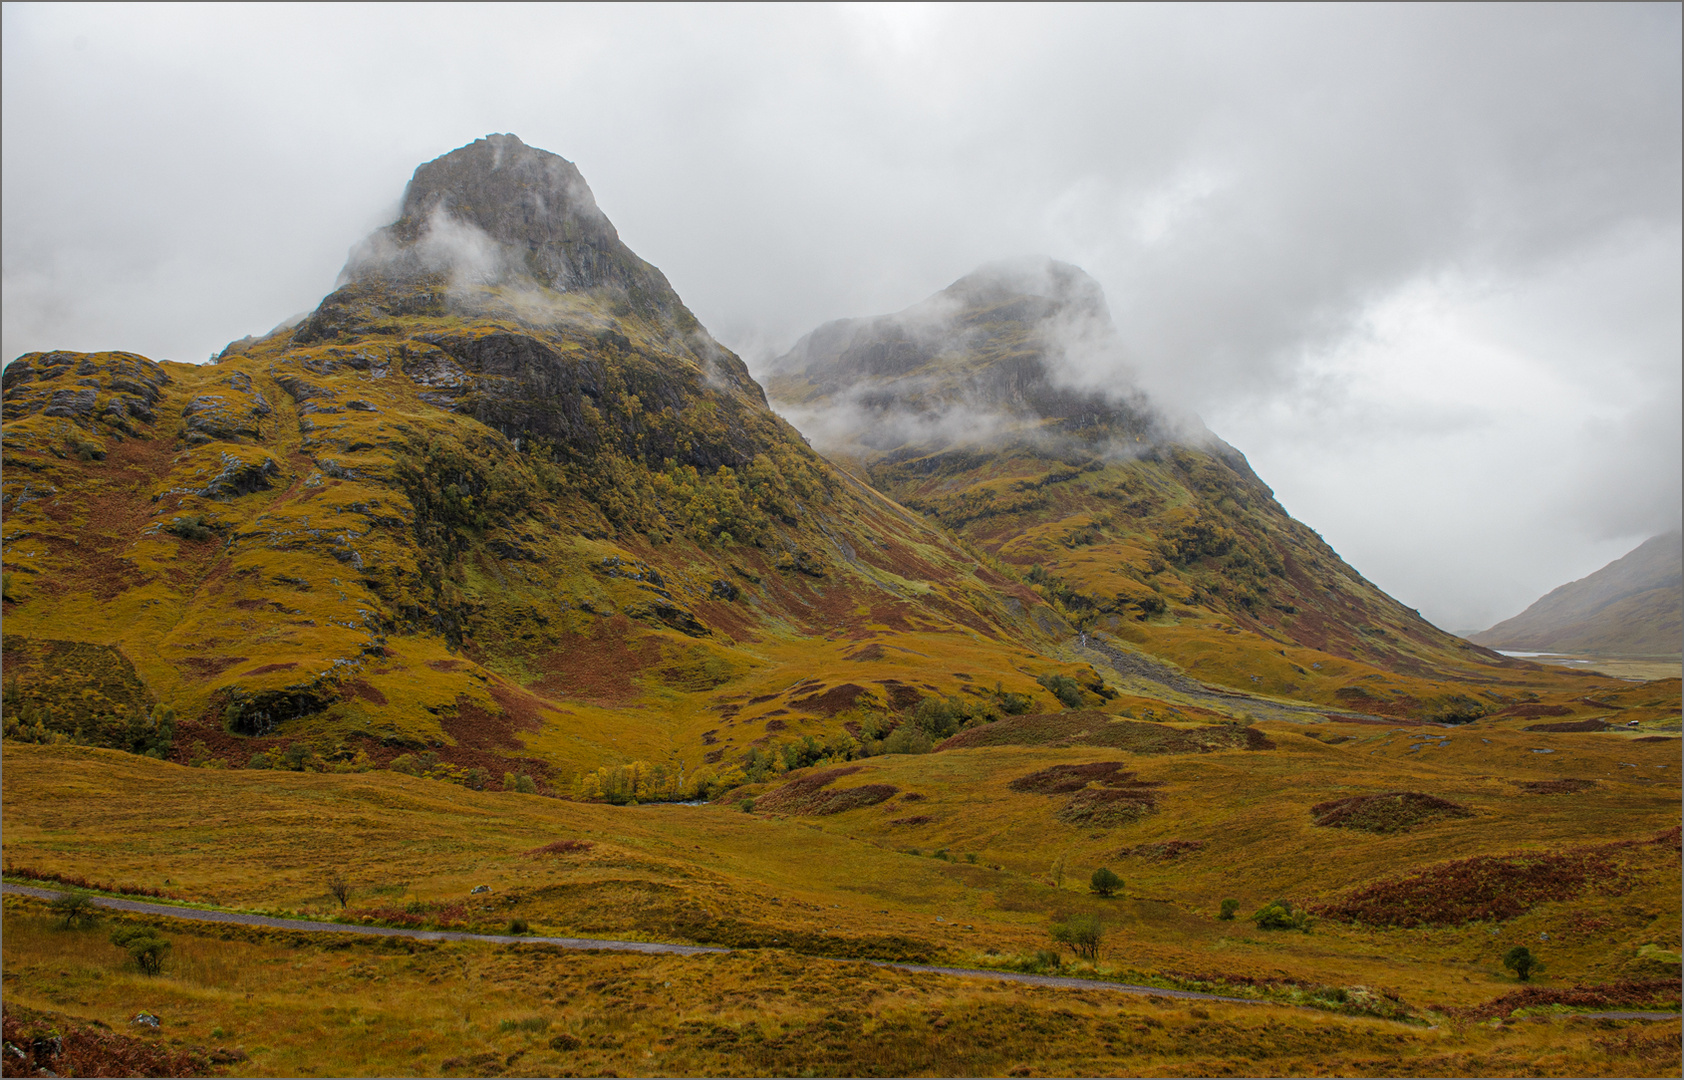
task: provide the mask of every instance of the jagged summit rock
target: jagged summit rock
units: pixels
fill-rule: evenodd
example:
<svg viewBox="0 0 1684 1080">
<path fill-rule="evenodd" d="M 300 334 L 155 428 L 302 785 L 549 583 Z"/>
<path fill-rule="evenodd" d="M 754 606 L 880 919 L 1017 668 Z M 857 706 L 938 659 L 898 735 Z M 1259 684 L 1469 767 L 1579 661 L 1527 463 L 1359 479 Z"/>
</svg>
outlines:
<svg viewBox="0 0 1684 1080">
<path fill-rule="evenodd" d="M 895 314 L 833 321 L 816 328 L 770 365 L 767 388 L 819 445 L 846 452 L 852 444 L 873 451 L 970 443 L 1095 441 L 1137 447 L 1205 433 L 1197 423 L 1172 422 L 1127 377 L 1123 350 L 1099 284 L 1077 266 L 1041 257 L 985 265 L 917 304 Z M 1093 371 L 1110 373 L 1096 382 Z"/>
<path fill-rule="evenodd" d="M 561 156 L 527 145 L 513 134 L 493 134 L 419 166 L 406 187 L 399 218 L 358 243 L 350 252 L 336 291 L 295 331 L 302 344 L 324 340 L 346 330 L 348 309 L 362 304 L 364 316 L 423 314 L 448 310 L 470 314 L 505 313 L 530 324 L 594 324 L 603 329 L 616 317 L 636 314 L 680 335 L 696 332 L 698 324 L 659 269 L 639 258 L 621 240 L 576 165 Z M 597 302 L 564 302 L 560 296 Z"/>
</svg>

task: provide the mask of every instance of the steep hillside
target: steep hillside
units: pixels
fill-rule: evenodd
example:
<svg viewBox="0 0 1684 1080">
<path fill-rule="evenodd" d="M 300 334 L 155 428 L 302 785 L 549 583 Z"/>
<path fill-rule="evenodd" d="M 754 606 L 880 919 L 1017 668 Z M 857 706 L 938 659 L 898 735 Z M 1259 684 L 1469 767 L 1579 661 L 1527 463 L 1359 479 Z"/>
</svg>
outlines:
<svg viewBox="0 0 1684 1080">
<path fill-rule="evenodd" d="M 1081 374 L 1120 349 L 1099 286 L 1074 266 L 1045 262 L 987 267 L 898 315 L 827 323 L 773 363 L 767 386 L 775 402 L 826 451 L 904 505 L 924 512 L 1032 581 L 1075 622 L 1174 660 L 1201 679 L 1247 690 L 1363 708 L 1462 717 L 1481 708 L 1440 683 L 1492 677 L 1502 659 L 1438 630 L 1360 576 L 1311 530 L 1288 515 L 1240 454 L 1194 421 L 1166 415 L 1139 391 L 1080 385 Z"/>
<path fill-rule="evenodd" d="M 1469 638 L 1473 642 L 1494 648 L 1587 654 L 1614 657 L 1677 658 L 1684 649 L 1684 535 L 1677 531 L 1651 538 L 1626 555 L 1586 577 L 1554 589 L 1518 615 Z"/>
<path fill-rule="evenodd" d="M 127 353 L 24 355 L 4 370 L 7 692 L 48 709 L 47 726 L 109 745 L 154 746 L 146 715 L 156 702 L 175 711 L 174 756 L 200 752 L 240 762 L 274 738 L 307 738 L 329 759 L 433 749 L 464 768 L 532 770 L 540 779 L 646 756 L 694 772 L 765 733 L 717 735 L 744 708 L 817 723 L 855 704 L 886 709 L 937 688 L 929 677 L 906 678 L 927 640 L 944 643 L 942 687 L 960 685 L 946 669 L 984 671 L 1027 695 L 1041 691 L 1018 667 L 1035 654 L 1037 595 L 971 559 L 944 533 L 830 466 L 772 411 L 739 359 L 708 336 L 658 272 L 624 247 L 571 163 L 496 135 L 418 168 L 397 221 L 356 248 L 337 289 L 302 323 L 230 345 L 214 365 L 159 364 Z"/>
</svg>

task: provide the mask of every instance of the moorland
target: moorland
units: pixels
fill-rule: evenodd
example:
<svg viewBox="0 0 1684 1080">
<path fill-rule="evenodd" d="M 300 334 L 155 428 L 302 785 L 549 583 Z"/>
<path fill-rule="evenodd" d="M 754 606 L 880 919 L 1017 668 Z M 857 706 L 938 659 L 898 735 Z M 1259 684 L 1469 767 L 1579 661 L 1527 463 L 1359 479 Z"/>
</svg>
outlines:
<svg viewBox="0 0 1684 1080">
<path fill-rule="evenodd" d="M 1441 631 L 1365 579 L 1279 504 L 1236 449 L 1140 396 L 1071 389 L 1058 375 L 1063 343 L 1109 332 L 1097 285 L 1064 264 L 985 268 L 903 314 L 819 327 L 760 382 L 691 315 L 661 273 L 625 247 L 570 162 L 495 135 L 418 168 L 397 221 L 357 247 L 336 290 L 307 316 L 190 366 L 121 353 L 32 353 L 7 365 L 4 384 L 4 872 L 8 881 L 359 925 L 698 944 L 732 951 L 690 957 L 324 935 L 103 912 L 91 923 L 35 898 L 5 896 L 3 958 L 7 1040 L 54 1039 L 78 1072 L 278 1074 L 1597 1075 L 1678 1073 L 1680 679 L 1629 680 L 1509 658 Z M 1196 1000 L 905 971 L 871 961 L 1063 975 L 1243 1000 Z M 168 942 L 157 965 L 111 940 L 139 927 Z M 846 417 L 834 440 L 810 417 Z"/>
</svg>

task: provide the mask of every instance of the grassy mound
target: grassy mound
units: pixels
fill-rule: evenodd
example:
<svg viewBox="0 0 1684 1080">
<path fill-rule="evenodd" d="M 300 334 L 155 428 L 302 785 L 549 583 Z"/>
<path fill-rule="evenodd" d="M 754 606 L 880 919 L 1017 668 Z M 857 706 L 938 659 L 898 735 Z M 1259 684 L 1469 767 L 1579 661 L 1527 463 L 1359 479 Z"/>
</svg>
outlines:
<svg viewBox="0 0 1684 1080">
<path fill-rule="evenodd" d="M 1556 780 L 1524 781 L 1515 781 L 1516 786 L 1531 794 L 1565 794 L 1582 792 L 1597 787 L 1596 782 L 1591 780 L 1567 778 Z"/>
<path fill-rule="evenodd" d="M 1517 917 L 1541 902 L 1570 900 L 1593 887 L 1602 886 L 1616 891 L 1622 886 L 1619 870 L 1602 855 L 1591 853 L 1550 853 L 1496 857 L 1482 856 L 1449 862 L 1409 875 L 1380 882 L 1355 891 L 1338 902 L 1313 909 L 1318 915 L 1371 925 L 1404 927 L 1453 925 L 1478 920 L 1502 920 Z"/>
<path fill-rule="evenodd" d="M 1233 725 L 1206 725 L 1190 728 L 1114 718 L 1102 712 L 1086 709 L 1005 717 L 995 723 L 963 731 L 938 745 L 938 750 L 991 746 L 1089 745 L 1114 748 L 1141 754 L 1172 754 L 1203 753 L 1231 749 L 1257 750 L 1274 748 L 1274 744 L 1259 730 Z"/>
<path fill-rule="evenodd" d="M 1384 794 L 1352 797 L 1320 803 L 1311 808 L 1317 826 L 1347 828 L 1384 834 L 1402 831 L 1439 818 L 1466 818 L 1474 815 L 1467 808 L 1448 800 L 1413 792 L 1392 792 Z"/>
<path fill-rule="evenodd" d="M 1133 772 L 1125 771 L 1121 762 L 1100 762 L 1076 765 L 1057 765 L 1014 780 L 1007 786 L 1016 791 L 1043 794 L 1070 794 L 1071 798 L 1057 816 L 1067 823 L 1105 827 L 1135 820 L 1156 810 L 1157 797 L 1154 789 L 1162 785 L 1156 782 L 1138 780 Z"/>
<path fill-rule="evenodd" d="M 1576 721 L 1568 721 L 1529 725 L 1523 731 L 1546 733 L 1582 732 L 1598 732 L 1607 730 L 1612 726 L 1605 721 L 1598 719 L 1587 719 Z"/>
<path fill-rule="evenodd" d="M 810 815 L 827 815 L 878 804 L 898 794 L 899 789 L 889 784 L 871 784 L 835 790 L 824 790 L 837 779 L 860 771 L 859 765 L 825 770 L 788 782 L 756 801 L 759 809 L 789 814 Z"/>
<path fill-rule="evenodd" d="M 1481 1020 L 1507 1016 L 1516 1009 L 1559 1005 L 1575 1008 L 1612 1011 L 1619 1010 L 1677 1009 L 1680 1001 L 1680 984 L 1674 979 L 1632 980 L 1600 985 L 1577 985 L 1563 988 L 1525 987 L 1472 1007 L 1436 1007 L 1440 1011 L 1464 1020 Z"/>
<path fill-rule="evenodd" d="M 1172 861 L 1203 850 L 1206 845 L 1202 840 L 1171 840 L 1159 842 L 1147 843 L 1121 849 L 1117 853 L 1119 857 L 1136 857 L 1161 862 Z"/>
</svg>

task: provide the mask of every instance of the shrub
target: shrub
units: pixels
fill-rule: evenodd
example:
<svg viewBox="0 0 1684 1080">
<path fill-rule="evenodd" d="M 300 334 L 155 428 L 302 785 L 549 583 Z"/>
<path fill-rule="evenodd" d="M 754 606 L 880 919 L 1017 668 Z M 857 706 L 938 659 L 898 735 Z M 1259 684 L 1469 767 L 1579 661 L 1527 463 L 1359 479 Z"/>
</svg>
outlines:
<svg viewBox="0 0 1684 1080">
<path fill-rule="evenodd" d="M 507 932 L 511 935 L 522 935 L 530 933 L 529 926 L 526 920 L 519 918 L 514 918 L 508 923 Z"/>
<path fill-rule="evenodd" d="M 741 811 L 745 813 L 753 813 L 757 801 L 753 798 L 745 798 L 738 801 L 738 806 Z"/>
<path fill-rule="evenodd" d="M 98 918 L 91 893 L 80 889 L 72 889 L 57 896 L 50 904 L 50 909 L 60 919 L 63 929 L 70 929 L 80 925 L 90 925 Z"/>
<path fill-rule="evenodd" d="M 273 767 L 272 761 L 269 756 L 262 752 L 257 752 L 252 755 L 247 764 L 247 769 L 269 769 Z"/>
<path fill-rule="evenodd" d="M 164 956 L 171 948 L 171 943 L 159 936 L 153 928 L 140 926 L 121 927 L 113 932 L 110 938 L 112 944 L 127 950 L 136 967 L 144 974 L 155 975 L 161 971 Z"/>
<path fill-rule="evenodd" d="M 885 754 L 925 754 L 931 752 L 933 744 L 928 735 L 911 724 L 903 724 L 883 740 L 881 752 Z"/>
<path fill-rule="evenodd" d="M 1233 921 L 1241 903 L 1236 899 L 1225 899 L 1221 901 L 1219 919 L 1225 921 Z"/>
<path fill-rule="evenodd" d="M 304 771 L 313 754 L 309 746 L 302 743 L 291 743 L 282 753 L 280 757 L 280 764 L 285 768 L 291 771 Z"/>
<path fill-rule="evenodd" d="M 1084 702 L 1081 686 L 1076 680 L 1066 675 L 1045 675 L 1037 678 L 1037 682 L 1046 689 L 1065 706 L 1072 709 L 1081 708 Z"/>
<path fill-rule="evenodd" d="M 421 770 L 415 755 L 405 753 L 395 758 L 387 765 L 390 770 L 413 776 L 419 774 Z"/>
<path fill-rule="evenodd" d="M 351 890 L 347 881 L 340 874 L 335 873 L 328 882 L 328 892 L 340 905 L 342 909 L 346 907 Z"/>
<path fill-rule="evenodd" d="M 472 790 L 483 791 L 489 779 L 488 770 L 476 766 L 468 770 L 463 779 L 464 786 Z"/>
<path fill-rule="evenodd" d="M 211 538 L 213 526 L 208 525 L 200 514 L 176 516 L 168 525 L 164 526 L 164 531 L 181 538 L 196 541 L 205 540 Z"/>
<path fill-rule="evenodd" d="M 515 778 L 515 790 L 520 793 L 531 794 L 537 794 L 538 789 L 534 781 L 530 775 L 526 774 L 518 774 Z"/>
<path fill-rule="evenodd" d="M 549 1045 L 550 1049 L 563 1052 L 577 1050 L 581 1044 L 579 1039 L 571 1035 L 560 1034 L 550 1038 Z"/>
<path fill-rule="evenodd" d="M 1254 913 L 1252 918 L 1258 929 L 1266 930 L 1277 929 L 1294 929 L 1309 933 L 1310 924 L 1308 912 L 1296 908 L 1286 899 L 1276 899 Z"/>
<path fill-rule="evenodd" d="M 1504 966 L 1514 971 L 1520 981 L 1528 981 L 1531 973 L 1537 965 L 1535 959 L 1527 947 L 1517 945 L 1506 952 L 1502 959 Z"/>
<path fill-rule="evenodd" d="M 1109 898 L 1122 886 L 1123 882 L 1116 874 L 1107 868 L 1102 867 L 1094 871 L 1090 879 L 1090 890 L 1101 897 Z"/>
<path fill-rule="evenodd" d="M 1083 913 L 1071 916 L 1065 921 L 1054 925 L 1051 929 L 1053 940 L 1070 947 L 1077 956 L 1096 961 L 1103 934 L 1102 924 L 1097 916 Z"/>
</svg>

